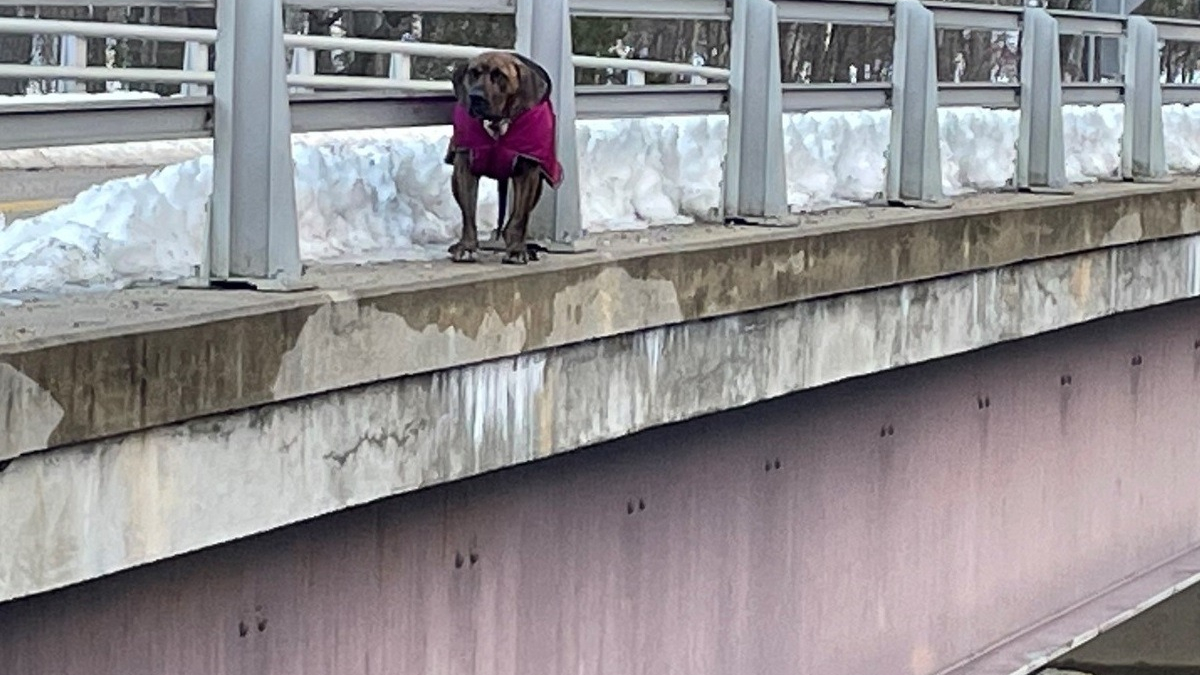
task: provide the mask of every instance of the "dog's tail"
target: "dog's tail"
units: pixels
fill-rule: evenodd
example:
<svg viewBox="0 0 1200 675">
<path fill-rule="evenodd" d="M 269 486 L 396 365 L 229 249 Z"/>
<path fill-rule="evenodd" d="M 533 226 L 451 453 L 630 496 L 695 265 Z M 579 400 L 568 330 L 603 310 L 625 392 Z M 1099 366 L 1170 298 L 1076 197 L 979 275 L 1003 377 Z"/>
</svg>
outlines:
<svg viewBox="0 0 1200 675">
<path fill-rule="evenodd" d="M 507 219 L 508 207 L 507 203 L 508 199 L 508 180 L 501 179 L 497 181 L 498 197 L 498 214 L 496 231 L 498 240 L 502 238 Z"/>
</svg>

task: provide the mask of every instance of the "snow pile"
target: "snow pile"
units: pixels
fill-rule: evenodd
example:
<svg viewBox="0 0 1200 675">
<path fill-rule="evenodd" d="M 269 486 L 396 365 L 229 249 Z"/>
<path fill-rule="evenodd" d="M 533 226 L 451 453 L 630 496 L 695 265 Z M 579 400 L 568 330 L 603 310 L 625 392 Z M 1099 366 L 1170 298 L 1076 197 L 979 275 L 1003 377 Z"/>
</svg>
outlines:
<svg viewBox="0 0 1200 675">
<path fill-rule="evenodd" d="M 425 260 L 444 257 L 445 246 L 456 236 L 460 218 L 449 188 L 450 168 L 441 162 L 450 130 L 444 127 L 299 136 L 293 141 L 303 257 L 310 261 Z M 169 280 L 188 275 L 200 258 L 207 198 L 212 184 L 211 157 L 199 155 L 146 175 L 111 181 L 85 191 L 72 202 L 41 216 L 15 222 L 0 232 L 0 290 L 56 289 L 67 283 L 110 288 L 138 280 Z M 596 121 L 580 123 L 577 130 L 584 223 L 590 232 L 636 229 L 708 218 L 718 208 L 727 121 L 723 116 Z M 825 112 L 787 116 L 785 123 L 789 201 L 797 212 L 870 200 L 883 190 L 889 111 Z M 1018 121 L 1017 112 L 960 108 L 940 110 L 944 188 L 949 195 L 1002 186 L 1012 176 Z M 1122 107 L 1069 107 L 1064 113 L 1068 177 L 1077 183 L 1112 174 L 1118 169 Z M 1176 105 L 1163 109 L 1170 167 L 1178 172 L 1200 169 L 1200 109 Z M 483 181 L 480 198 L 481 232 L 495 226 L 496 196 L 494 182 Z"/>
</svg>

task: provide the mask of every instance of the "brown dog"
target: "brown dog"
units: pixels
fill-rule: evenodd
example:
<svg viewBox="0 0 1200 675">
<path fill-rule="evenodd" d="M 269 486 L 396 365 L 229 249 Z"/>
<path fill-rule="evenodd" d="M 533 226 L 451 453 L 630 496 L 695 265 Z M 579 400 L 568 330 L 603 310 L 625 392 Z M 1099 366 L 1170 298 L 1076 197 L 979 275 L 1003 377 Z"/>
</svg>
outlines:
<svg viewBox="0 0 1200 675">
<path fill-rule="evenodd" d="M 462 213 L 462 238 L 448 249 L 454 262 L 473 262 L 479 247 L 476 217 L 479 178 L 486 177 L 498 180 L 500 205 L 498 234 L 505 242 L 504 264 L 526 264 L 530 258 L 526 232 L 530 215 L 542 195 L 543 181 L 556 188 L 561 181 L 562 170 L 555 153 L 555 117 L 549 98 L 551 91 L 550 78 L 543 68 L 528 58 L 512 52 L 488 51 L 455 68 L 452 79 L 456 100 L 453 133 L 445 161 L 453 166 L 452 191 Z M 509 181 L 514 189 L 511 217 L 506 218 Z"/>
</svg>

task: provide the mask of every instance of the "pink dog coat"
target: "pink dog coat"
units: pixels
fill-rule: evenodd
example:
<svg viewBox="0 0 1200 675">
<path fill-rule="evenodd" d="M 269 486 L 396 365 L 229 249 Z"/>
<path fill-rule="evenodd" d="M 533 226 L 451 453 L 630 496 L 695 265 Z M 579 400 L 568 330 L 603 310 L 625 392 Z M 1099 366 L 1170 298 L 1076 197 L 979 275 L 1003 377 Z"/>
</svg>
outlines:
<svg viewBox="0 0 1200 675">
<path fill-rule="evenodd" d="M 471 117 L 465 106 L 456 103 L 453 113 L 453 132 L 445 162 L 452 165 L 455 153 L 460 150 L 469 152 L 472 173 L 497 180 L 506 180 L 512 177 L 518 159 L 525 158 L 534 161 L 539 165 L 543 179 L 556 189 L 562 180 L 562 168 L 556 157 L 555 116 L 550 100 L 546 99 L 510 121 L 507 131 L 498 137 L 492 137 L 481 120 Z"/>
</svg>

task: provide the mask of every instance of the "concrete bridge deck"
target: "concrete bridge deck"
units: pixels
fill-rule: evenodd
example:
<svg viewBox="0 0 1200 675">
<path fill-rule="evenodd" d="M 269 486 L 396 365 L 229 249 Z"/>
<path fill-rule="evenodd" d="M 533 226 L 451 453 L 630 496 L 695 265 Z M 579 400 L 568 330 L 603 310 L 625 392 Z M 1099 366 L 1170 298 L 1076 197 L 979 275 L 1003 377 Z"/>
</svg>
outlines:
<svg viewBox="0 0 1200 675">
<path fill-rule="evenodd" d="M 409 264 L 313 270 L 320 290 L 288 295 L 146 289 L 30 301 L 0 313 L 0 495 L 0 602 L 46 591 L 422 487 L 460 479 L 623 436 L 638 430 L 761 401 L 816 386 L 1050 331 L 1096 318 L 1200 295 L 1200 179 L 1182 177 L 1170 185 L 1098 185 L 1079 188 L 1075 196 L 972 196 L 947 211 L 852 210 L 817 216 L 801 229 L 695 227 L 606 237 L 597 253 L 547 259 L 525 268 Z"/>
</svg>

